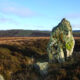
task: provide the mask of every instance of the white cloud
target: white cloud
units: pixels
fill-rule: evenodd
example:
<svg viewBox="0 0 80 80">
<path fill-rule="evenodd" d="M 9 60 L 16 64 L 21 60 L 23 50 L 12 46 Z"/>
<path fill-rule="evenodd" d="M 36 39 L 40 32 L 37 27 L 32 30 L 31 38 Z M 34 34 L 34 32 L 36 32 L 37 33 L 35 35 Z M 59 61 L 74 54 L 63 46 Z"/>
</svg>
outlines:
<svg viewBox="0 0 80 80">
<path fill-rule="evenodd" d="M 20 24 L 19 23 L 15 21 L 14 20 L 9 18 L 1 17 L 0 20 L 1 23 L 5 23 L 8 22 L 12 23 L 16 25 Z"/>
<path fill-rule="evenodd" d="M 7 14 L 11 14 L 23 17 L 31 17 L 36 15 L 35 12 L 28 8 L 18 4 L 18 3 L 11 2 L 5 1 L 4 1 L 0 3 L 0 12 Z"/>
<path fill-rule="evenodd" d="M 80 30 L 80 24 L 76 24 L 72 26 L 73 28 L 73 30 Z"/>
<path fill-rule="evenodd" d="M 65 16 L 66 18 L 73 19 L 79 19 L 80 17 L 80 13 L 71 13 L 73 14 L 69 14 Z"/>
</svg>

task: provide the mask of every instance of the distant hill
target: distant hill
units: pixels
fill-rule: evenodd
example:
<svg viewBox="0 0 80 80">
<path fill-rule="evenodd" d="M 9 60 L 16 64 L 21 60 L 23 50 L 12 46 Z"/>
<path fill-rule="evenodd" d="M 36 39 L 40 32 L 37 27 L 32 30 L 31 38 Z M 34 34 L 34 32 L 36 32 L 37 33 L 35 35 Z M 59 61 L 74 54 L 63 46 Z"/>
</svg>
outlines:
<svg viewBox="0 0 80 80">
<path fill-rule="evenodd" d="M 44 37 L 49 36 L 50 36 L 50 31 L 44 31 L 32 30 L 0 30 L 0 37 L 41 37 L 46 36 Z"/>
<path fill-rule="evenodd" d="M 76 37 L 80 37 L 80 30 L 74 30 L 73 33 L 74 36 Z"/>
<path fill-rule="evenodd" d="M 80 30 L 73 30 L 73 32 L 80 32 Z"/>
<path fill-rule="evenodd" d="M 46 37 L 50 36 L 50 32 L 52 31 L 46 31 L 32 30 L 0 30 L 0 37 Z M 73 31 L 74 36 L 79 37 L 80 37 L 80 30 L 77 30 Z"/>
</svg>

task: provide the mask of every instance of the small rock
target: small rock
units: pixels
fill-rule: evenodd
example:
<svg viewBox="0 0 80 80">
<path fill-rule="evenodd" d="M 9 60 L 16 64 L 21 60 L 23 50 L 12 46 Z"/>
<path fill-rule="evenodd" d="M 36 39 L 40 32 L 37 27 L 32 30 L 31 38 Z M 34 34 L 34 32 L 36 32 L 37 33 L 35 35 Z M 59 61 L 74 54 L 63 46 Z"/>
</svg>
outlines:
<svg viewBox="0 0 80 80">
<path fill-rule="evenodd" d="M 47 73 L 48 66 L 48 62 L 44 62 L 40 63 L 42 62 L 36 62 L 38 63 L 34 64 L 35 69 L 39 72 L 42 76 L 47 74 L 48 72 Z"/>
<path fill-rule="evenodd" d="M 0 80 L 4 80 L 4 78 L 0 73 Z"/>
</svg>

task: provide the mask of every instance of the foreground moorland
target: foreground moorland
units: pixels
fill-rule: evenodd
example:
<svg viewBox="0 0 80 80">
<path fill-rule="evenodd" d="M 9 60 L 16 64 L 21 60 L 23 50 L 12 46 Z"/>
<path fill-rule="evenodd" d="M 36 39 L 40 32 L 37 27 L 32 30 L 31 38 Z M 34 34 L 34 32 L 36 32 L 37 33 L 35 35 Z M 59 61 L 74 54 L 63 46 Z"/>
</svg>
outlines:
<svg viewBox="0 0 80 80">
<path fill-rule="evenodd" d="M 64 62 L 66 63 L 58 64 L 59 63 L 53 64 L 49 64 L 49 67 L 47 76 L 41 76 L 37 70 L 35 69 L 33 69 L 35 68 L 31 65 L 39 61 L 44 62 L 44 61 L 48 61 L 48 58 L 47 51 L 46 51 L 49 40 L 49 37 L 5 37 L 1 37 L 0 40 L 0 74 L 4 76 L 5 80 L 80 80 L 80 37 L 75 37 L 75 46 L 72 58 L 71 59 L 71 60 Z"/>
</svg>

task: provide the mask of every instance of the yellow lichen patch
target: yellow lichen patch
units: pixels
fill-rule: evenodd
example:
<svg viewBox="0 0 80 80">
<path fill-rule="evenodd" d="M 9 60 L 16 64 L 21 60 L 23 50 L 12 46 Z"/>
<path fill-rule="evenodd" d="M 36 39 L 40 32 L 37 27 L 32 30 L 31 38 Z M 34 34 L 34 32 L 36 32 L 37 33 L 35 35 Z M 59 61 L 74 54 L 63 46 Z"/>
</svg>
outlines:
<svg viewBox="0 0 80 80">
<path fill-rule="evenodd" d="M 71 50 L 73 46 L 73 41 L 72 40 L 66 43 L 66 48 L 69 50 Z"/>
</svg>

